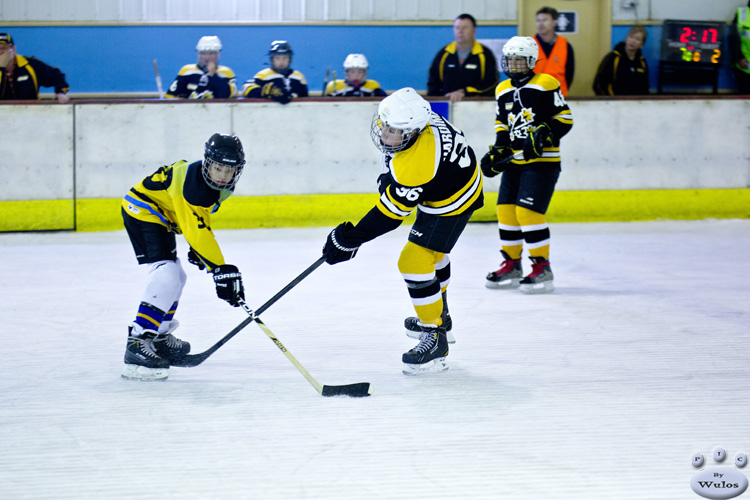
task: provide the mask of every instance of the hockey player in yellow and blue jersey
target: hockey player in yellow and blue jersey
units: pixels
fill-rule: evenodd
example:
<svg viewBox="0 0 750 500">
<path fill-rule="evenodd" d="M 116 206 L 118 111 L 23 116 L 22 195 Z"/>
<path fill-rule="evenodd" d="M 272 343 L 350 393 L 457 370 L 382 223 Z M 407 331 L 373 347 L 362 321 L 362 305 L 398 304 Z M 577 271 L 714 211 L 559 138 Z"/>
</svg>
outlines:
<svg viewBox="0 0 750 500">
<path fill-rule="evenodd" d="M 216 36 L 204 36 L 199 41 L 196 47 L 198 58 L 197 64 L 189 64 L 182 67 L 165 95 L 166 98 L 208 99 L 212 98 L 223 99 L 236 97 L 237 90 L 235 74 L 229 67 L 218 65 L 222 46 L 220 39 Z"/>
<path fill-rule="evenodd" d="M 306 79 L 302 73 L 291 68 L 293 53 L 292 49 L 288 42 L 281 40 L 272 42 L 269 53 L 271 67 L 260 71 L 250 80 L 245 83 L 242 88 L 242 95 L 247 98 L 267 98 L 283 104 L 288 104 L 294 98 L 308 96 L 308 89 Z"/>
<path fill-rule="evenodd" d="M 190 351 L 190 344 L 171 335 L 178 325 L 174 316 L 187 278 L 176 252 L 175 234 L 183 234 L 190 247 L 187 257 L 189 262 L 212 273 L 218 297 L 237 307 L 245 295 L 241 275 L 236 266 L 226 263 L 211 228 L 211 216 L 232 193 L 246 163 L 241 141 L 236 137 L 216 133 L 207 141 L 203 160 L 190 163 L 183 160 L 160 168 L 133 187 L 123 199 L 121 210 L 125 226 L 139 264 L 148 266 L 148 281 L 134 321 L 129 327 L 125 356 L 124 378 L 139 380 L 162 380 L 168 378 L 168 367 Z"/>
<path fill-rule="evenodd" d="M 325 91 L 325 96 L 342 97 L 362 97 L 387 96 L 386 92 L 380 88 L 380 84 L 374 80 L 367 79 L 369 64 L 364 54 L 349 54 L 346 58 L 343 65 L 345 72 L 345 79 L 337 79 L 327 84 Z"/>
<path fill-rule="evenodd" d="M 535 74 L 533 70 L 540 50 L 534 38 L 515 36 L 503 46 L 502 69 L 509 78 L 498 85 L 495 92 L 497 104 L 495 124 L 496 141 L 481 161 L 482 171 L 488 178 L 503 173 L 497 203 L 497 213 L 500 239 L 504 260 L 499 269 L 488 274 L 485 283 L 488 288 L 520 288 L 523 293 L 549 293 L 554 291 L 553 276 L 549 261 L 550 233 L 545 216 L 561 170 L 560 139 L 573 127 L 573 117 L 562 93 L 559 81 L 547 74 Z M 532 263 L 532 272 L 524 278 L 520 261 L 525 243 Z"/>
<path fill-rule="evenodd" d="M 382 100 L 370 126 L 373 143 L 383 152 L 382 160 L 387 172 L 379 177 L 380 200 L 355 226 L 350 222 L 341 223 L 328 236 L 323 250 L 327 263 L 334 264 L 353 258 L 362 244 L 396 228 L 416 209 L 417 215 L 406 245 L 401 253 L 398 264 L 417 315 L 406 319 L 407 335 L 420 338 L 419 344 L 403 355 L 404 374 L 416 374 L 445 370 L 452 325 L 448 313 L 446 295 L 450 277 L 450 263 L 449 254 L 474 211 L 483 205 L 481 172 L 474 153 L 463 134 L 441 116 L 431 111 L 430 104 L 411 88 L 403 88 Z"/>
</svg>

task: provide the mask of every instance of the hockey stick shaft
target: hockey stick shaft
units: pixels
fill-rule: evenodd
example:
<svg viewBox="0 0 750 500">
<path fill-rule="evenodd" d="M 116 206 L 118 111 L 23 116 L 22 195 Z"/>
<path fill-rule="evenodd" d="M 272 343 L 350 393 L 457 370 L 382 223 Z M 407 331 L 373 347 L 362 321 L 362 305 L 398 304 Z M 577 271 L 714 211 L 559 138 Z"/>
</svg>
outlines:
<svg viewBox="0 0 750 500">
<path fill-rule="evenodd" d="M 329 81 L 330 71 L 330 67 L 327 67 L 324 80 L 322 92 L 322 97 L 326 97 L 326 92 Z"/>
<path fill-rule="evenodd" d="M 160 74 L 157 60 L 155 59 L 154 58 L 153 63 L 155 74 L 155 76 L 159 98 L 162 99 L 164 98 L 164 93 L 162 84 L 162 80 Z"/>
<path fill-rule="evenodd" d="M 250 316 L 244 320 L 231 331 L 207 350 L 201 353 L 193 355 L 186 355 L 178 362 L 173 364 L 173 366 L 186 367 L 192 367 L 197 366 L 203 362 L 228 341 L 253 321 L 254 317 L 258 316 L 276 302 L 320 266 L 325 261 L 325 257 L 322 256 L 310 266 L 254 312 L 250 311 Z"/>
<path fill-rule="evenodd" d="M 313 377 L 278 339 L 259 317 L 241 300 L 241 305 L 252 319 L 285 355 L 297 369 L 316 390 L 320 394 L 324 396 L 336 396 L 341 395 L 353 397 L 365 397 L 370 395 L 370 383 L 361 383 L 338 386 L 330 386 L 324 385 L 319 382 Z"/>
</svg>

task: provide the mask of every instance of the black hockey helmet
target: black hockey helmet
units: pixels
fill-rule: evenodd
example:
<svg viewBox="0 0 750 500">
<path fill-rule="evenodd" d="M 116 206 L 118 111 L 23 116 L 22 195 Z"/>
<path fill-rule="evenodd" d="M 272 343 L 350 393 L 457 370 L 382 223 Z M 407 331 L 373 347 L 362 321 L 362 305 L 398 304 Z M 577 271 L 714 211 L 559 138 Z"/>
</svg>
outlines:
<svg viewBox="0 0 750 500">
<path fill-rule="evenodd" d="M 293 55 L 293 51 L 290 45 L 287 41 L 281 40 L 273 41 L 269 50 L 269 58 L 272 70 L 285 74 L 290 71 Z M 286 68 L 276 68 L 273 63 L 273 57 L 276 55 L 289 55 L 289 66 Z"/>
<path fill-rule="evenodd" d="M 205 151 L 202 172 L 204 179 L 209 186 L 218 190 L 227 189 L 232 190 L 236 185 L 245 164 L 245 154 L 240 140 L 237 136 L 223 135 L 215 132 L 205 144 Z M 212 169 L 222 171 L 226 169 L 231 169 L 232 177 L 227 181 L 222 181 L 218 179 L 214 179 L 215 173 L 212 174 Z"/>
<path fill-rule="evenodd" d="M 290 55 L 290 61 L 293 54 L 293 50 L 288 42 L 283 40 L 277 40 L 273 41 L 269 50 L 269 56 L 278 55 Z"/>
</svg>

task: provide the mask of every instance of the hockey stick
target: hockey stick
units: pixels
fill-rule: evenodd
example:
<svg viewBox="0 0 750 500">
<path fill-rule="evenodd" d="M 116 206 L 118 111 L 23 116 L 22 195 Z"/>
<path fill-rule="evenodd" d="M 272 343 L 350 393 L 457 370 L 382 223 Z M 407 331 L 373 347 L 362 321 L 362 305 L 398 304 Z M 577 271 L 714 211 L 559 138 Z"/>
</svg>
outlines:
<svg viewBox="0 0 750 500">
<path fill-rule="evenodd" d="M 330 71 L 330 67 L 327 67 L 323 85 L 322 95 L 320 96 L 324 97 L 326 96 L 326 92 L 329 80 Z"/>
<path fill-rule="evenodd" d="M 162 85 L 162 81 L 159 70 L 158 65 L 158 63 L 156 59 L 154 59 L 153 62 L 158 93 L 159 95 L 159 99 L 164 99 L 164 93 Z"/>
<path fill-rule="evenodd" d="M 258 313 L 254 313 L 246 304 L 244 300 L 240 300 L 240 305 L 248 314 L 250 319 L 256 322 L 263 331 L 286 356 L 298 370 L 319 393 L 324 396 L 338 396 L 361 397 L 366 397 L 370 395 L 370 383 L 359 383 L 336 386 L 323 385 L 314 378 L 285 347 L 258 316 Z"/>
<path fill-rule="evenodd" d="M 201 364 L 217 350 L 244 328 L 253 321 L 254 317 L 259 315 L 266 310 L 321 265 L 325 260 L 325 256 L 321 257 L 275 295 L 226 335 L 211 347 L 205 351 L 201 353 L 193 355 L 185 355 L 179 361 L 171 363 L 172 366 L 183 367 L 193 367 Z"/>
</svg>

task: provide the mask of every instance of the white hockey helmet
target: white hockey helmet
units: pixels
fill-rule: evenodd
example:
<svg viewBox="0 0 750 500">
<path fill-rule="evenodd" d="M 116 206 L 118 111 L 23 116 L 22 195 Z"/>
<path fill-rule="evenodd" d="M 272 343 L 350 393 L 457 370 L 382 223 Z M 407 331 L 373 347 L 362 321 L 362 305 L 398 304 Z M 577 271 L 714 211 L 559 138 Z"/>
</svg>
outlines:
<svg viewBox="0 0 750 500">
<path fill-rule="evenodd" d="M 381 101 L 377 112 L 373 117 L 371 125 L 371 138 L 374 144 L 383 152 L 396 152 L 404 150 L 411 146 L 419 134 L 428 124 L 431 112 L 430 104 L 412 88 L 406 87 L 395 92 Z"/>
<path fill-rule="evenodd" d="M 222 48 L 221 40 L 216 36 L 202 36 L 195 47 L 198 52 L 204 52 L 213 51 L 220 52 Z"/>
<path fill-rule="evenodd" d="M 344 70 L 348 69 L 357 68 L 367 70 L 369 65 L 367 60 L 364 54 L 349 54 L 346 58 L 343 64 Z"/>
<path fill-rule="evenodd" d="M 539 49 L 537 42 L 533 37 L 518 36 L 514 36 L 505 43 L 502 50 L 502 70 L 509 78 L 522 77 L 530 73 L 535 66 L 538 59 Z M 512 57 L 519 57 L 525 59 L 528 67 L 528 71 L 524 73 L 520 73 L 511 69 L 508 59 Z"/>
</svg>

